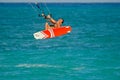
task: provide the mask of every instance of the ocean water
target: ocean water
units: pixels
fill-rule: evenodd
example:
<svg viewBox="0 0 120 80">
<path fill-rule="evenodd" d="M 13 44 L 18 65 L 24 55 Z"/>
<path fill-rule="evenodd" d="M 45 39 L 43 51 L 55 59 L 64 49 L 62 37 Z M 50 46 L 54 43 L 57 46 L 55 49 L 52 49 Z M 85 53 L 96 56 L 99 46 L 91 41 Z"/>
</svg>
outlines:
<svg viewBox="0 0 120 80">
<path fill-rule="evenodd" d="M 71 3 L 61 3 L 63 4 L 55 3 L 47 4 L 47 6 L 42 3 L 42 8 L 46 14 L 50 12 L 56 20 L 62 17 L 65 21 L 63 25 L 68 25 L 72 26 L 72 32 L 66 35 L 50 39 L 38 40 L 34 40 L 33 33 L 40 31 L 44 29 L 45 20 L 41 17 L 38 17 L 38 13 L 36 10 L 35 5 L 31 6 L 31 4 L 27 3 L 19 3 L 21 4 L 13 3 L 0 3 L 0 80 L 119 80 L 120 78 L 120 3 L 103 3 L 99 4 L 93 3 L 89 4 Z"/>
</svg>

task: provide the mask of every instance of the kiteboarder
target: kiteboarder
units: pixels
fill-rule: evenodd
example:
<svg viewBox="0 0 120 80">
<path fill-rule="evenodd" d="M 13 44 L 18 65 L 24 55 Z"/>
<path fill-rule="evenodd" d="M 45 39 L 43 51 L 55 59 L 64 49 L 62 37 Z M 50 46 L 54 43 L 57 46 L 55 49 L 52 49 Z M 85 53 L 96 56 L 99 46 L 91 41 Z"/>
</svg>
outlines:
<svg viewBox="0 0 120 80">
<path fill-rule="evenodd" d="M 35 3 L 37 7 L 41 12 L 42 10 L 42 14 L 39 14 L 39 17 L 41 17 L 41 16 L 46 19 L 47 22 L 45 24 L 45 30 L 47 30 L 51 28 L 57 28 L 61 27 L 64 21 L 61 17 L 57 22 L 56 20 L 52 18 L 50 14 L 46 16 L 44 13 L 44 12 L 40 7 L 38 4 L 39 3 Z"/>
<path fill-rule="evenodd" d="M 45 24 L 45 30 L 47 30 L 51 28 L 57 28 L 61 27 L 64 21 L 61 17 L 58 21 L 57 21 L 50 16 L 52 15 L 47 15 L 47 16 L 43 13 L 42 12 L 42 17 L 44 17 L 47 21 Z"/>
</svg>

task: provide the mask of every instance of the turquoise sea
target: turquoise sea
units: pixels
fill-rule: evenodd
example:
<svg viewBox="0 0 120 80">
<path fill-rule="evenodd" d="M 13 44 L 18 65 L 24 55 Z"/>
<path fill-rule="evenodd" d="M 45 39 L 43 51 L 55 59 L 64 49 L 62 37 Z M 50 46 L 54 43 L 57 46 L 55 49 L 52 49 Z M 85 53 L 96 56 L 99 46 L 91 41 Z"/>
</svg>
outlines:
<svg viewBox="0 0 120 80">
<path fill-rule="evenodd" d="M 38 17 L 38 13 L 34 4 L 24 3 L 0 3 L 0 80 L 120 80 L 120 3 L 60 3 L 54 3 L 44 4 L 43 2 L 41 7 L 47 14 L 49 11 L 56 20 L 62 17 L 64 20 L 64 25 L 68 25 L 72 26 L 72 32 L 66 35 L 50 39 L 38 40 L 34 40 L 33 33 L 40 31 L 44 29 L 45 20 L 41 17 Z"/>
</svg>

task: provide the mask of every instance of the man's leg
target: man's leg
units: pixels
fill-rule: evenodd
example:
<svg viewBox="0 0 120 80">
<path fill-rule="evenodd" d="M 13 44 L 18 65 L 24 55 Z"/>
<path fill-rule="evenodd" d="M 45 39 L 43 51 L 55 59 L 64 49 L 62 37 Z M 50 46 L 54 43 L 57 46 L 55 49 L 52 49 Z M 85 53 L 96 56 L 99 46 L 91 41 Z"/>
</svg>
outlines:
<svg viewBox="0 0 120 80">
<path fill-rule="evenodd" d="M 46 23 L 45 26 L 45 30 L 51 29 L 50 28 L 50 27 L 48 23 Z"/>
<path fill-rule="evenodd" d="M 57 28 L 61 27 L 60 24 L 61 26 L 60 21 L 61 20 L 58 20 L 55 25 L 56 29 Z"/>
</svg>

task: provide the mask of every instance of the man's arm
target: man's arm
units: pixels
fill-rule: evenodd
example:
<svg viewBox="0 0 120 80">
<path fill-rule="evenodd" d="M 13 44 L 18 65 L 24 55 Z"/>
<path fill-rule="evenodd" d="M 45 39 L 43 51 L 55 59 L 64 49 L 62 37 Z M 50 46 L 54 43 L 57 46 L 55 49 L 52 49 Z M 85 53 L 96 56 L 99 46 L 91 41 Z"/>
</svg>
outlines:
<svg viewBox="0 0 120 80">
<path fill-rule="evenodd" d="M 49 15 L 46 16 L 46 15 L 42 13 L 42 16 L 46 19 L 48 19 L 51 23 L 56 24 L 57 21 L 55 20 Z"/>
<path fill-rule="evenodd" d="M 52 18 L 50 18 L 50 21 L 54 24 L 56 24 L 57 21 Z"/>
<path fill-rule="evenodd" d="M 56 24 L 57 21 L 53 19 L 49 14 L 47 17 L 50 21 L 51 23 Z"/>
</svg>

